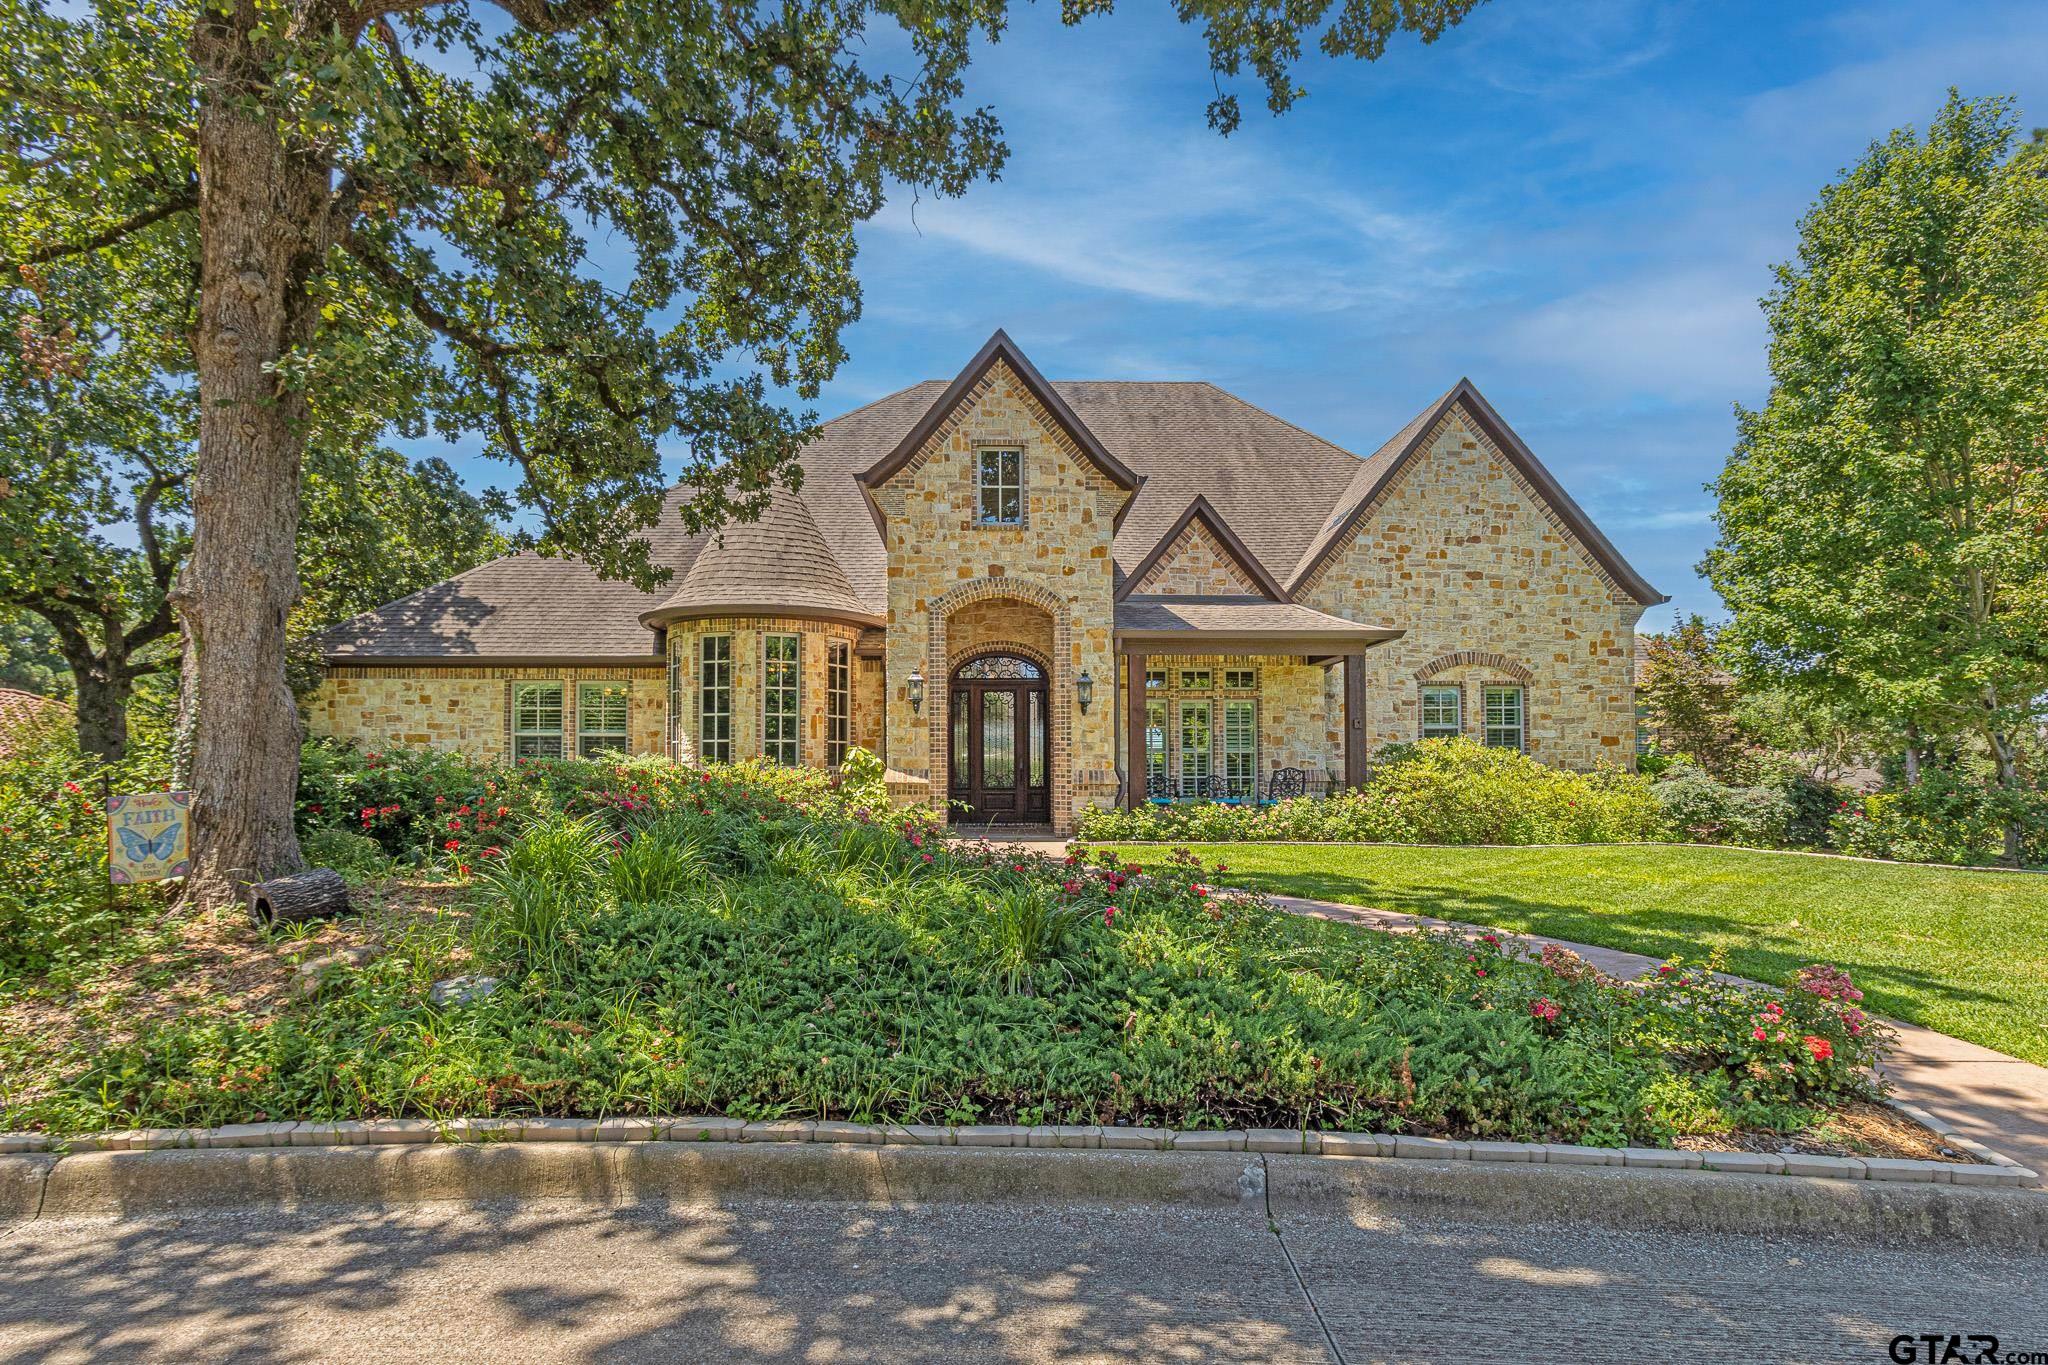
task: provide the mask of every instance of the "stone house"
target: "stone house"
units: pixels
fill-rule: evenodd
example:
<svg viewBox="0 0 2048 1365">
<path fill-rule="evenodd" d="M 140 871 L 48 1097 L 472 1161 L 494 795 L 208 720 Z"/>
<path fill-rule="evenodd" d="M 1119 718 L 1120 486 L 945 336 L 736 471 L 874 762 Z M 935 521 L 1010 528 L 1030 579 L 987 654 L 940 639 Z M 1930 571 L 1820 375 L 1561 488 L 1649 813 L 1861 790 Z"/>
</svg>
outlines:
<svg viewBox="0 0 2048 1365">
<path fill-rule="evenodd" d="M 920 383 L 829 422 L 804 453 L 801 491 L 779 493 L 760 521 L 689 536 L 672 517 L 645 534 L 672 579 L 650 596 L 568 559 L 513 554 L 348 622 L 322 637 L 327 676 L 310 703 L 310 731 L 375 744 L 429 744 L 518 759 L 620 750 L 701 761 L 748 759 L 835 766 L 851 744 L 881 755 L 898 801 L 950 808 L 964 822 L 1045 824 L 1064 832 L 1087 804 L 1185 799 L 1244 801 L 1360 781 L 1376 747 L 1454 732 L 1574 768 L 1634 758 L 1633 627 L 1646 606 L 1665 600 L 1634 571 L 1478 392 L 1463 380 L 1362 460 L 1204 382 L 1048 382 L 1001 331 L 951 380 Z"/>
</svg>

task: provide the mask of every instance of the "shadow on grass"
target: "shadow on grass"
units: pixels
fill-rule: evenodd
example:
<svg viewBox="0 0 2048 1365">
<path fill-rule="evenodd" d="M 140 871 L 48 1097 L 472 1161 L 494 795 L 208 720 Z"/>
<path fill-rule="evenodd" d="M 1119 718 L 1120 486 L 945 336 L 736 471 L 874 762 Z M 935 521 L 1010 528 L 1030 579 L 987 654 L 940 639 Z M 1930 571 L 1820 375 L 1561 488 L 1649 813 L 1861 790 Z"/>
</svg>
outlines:
<svg viewBox="0 0 2048 1365">
<path fill-rule="evenodd" d="M 1964 1003 L 2021 1011 L 2024 1003 L 1999 991 L 1963 985 L 1925 971 L 1841 953 L 1822 954 L 1813 943 L 1701 906 L 1688 910 L 1660 907 L 1633 914 L 1533 899 L 1501 891 L 1437 882 L 1388 882 L 1329 870 L 1277 873 L 1233 870 L 1223 878 L 1230 886 L 1498 928 L 1662 958 L 1681 956 L 1697 962 L 1717 946 L 1725 950 L 1728 972 L 1768 983 L 1785 984 L 1803 965 L 1824 960 L 1850 971 L 1873 1013 L 1925 1024 L 1930 1003 Z"/>
</svg>

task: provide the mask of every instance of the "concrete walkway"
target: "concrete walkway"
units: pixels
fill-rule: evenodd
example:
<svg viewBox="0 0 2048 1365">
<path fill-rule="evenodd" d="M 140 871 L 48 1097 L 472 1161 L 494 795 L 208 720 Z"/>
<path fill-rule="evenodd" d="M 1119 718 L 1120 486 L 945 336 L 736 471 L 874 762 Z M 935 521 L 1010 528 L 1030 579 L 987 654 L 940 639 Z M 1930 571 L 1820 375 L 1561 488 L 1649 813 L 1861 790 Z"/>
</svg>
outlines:
<svg viewBox="0 0 2048 1365">
<path fill-rule="evenodd" d="M 2048 1069 L 1915 1025 L 1893 1021 L 1899 1041 L 1882 1067 L 1898 1100 L 1923 1108 L 1953 1126 L 1952 1130 L 2017 1160 L 2034 1171 L 2048 1175 Z M 1532 944 L 1560 943 L 1605 973 L 1628 981 L 1654 971 L 1663 959 L 1614 949 L 1326 901 L 1277 895 L 1269 897 L 1275 905 L 1294 913 L 1360 924 L 1395 932 L 1445 928 L 1470 935 L 1497 933 L 1504 939 Z"/>
</svg>

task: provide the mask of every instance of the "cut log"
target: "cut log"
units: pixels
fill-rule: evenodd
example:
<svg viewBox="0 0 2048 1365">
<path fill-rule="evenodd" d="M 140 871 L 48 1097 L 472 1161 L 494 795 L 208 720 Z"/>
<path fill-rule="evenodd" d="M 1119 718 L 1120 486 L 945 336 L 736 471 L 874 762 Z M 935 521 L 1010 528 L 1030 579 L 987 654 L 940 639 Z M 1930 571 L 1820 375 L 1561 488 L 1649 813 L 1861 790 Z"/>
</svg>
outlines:
<svg viewBox="0 0 2048 1365">
<path fill-rule="evenodd" d="M 278 878 L 251 886 L 248 895 L 249 914 L 254 924 L 260 928 L 286 922 L 302 921 L 342 914 L 350 908 L 347 886 L 341 874 L 331 869 L 319 868 L 304 873 Z"/>
</svg>

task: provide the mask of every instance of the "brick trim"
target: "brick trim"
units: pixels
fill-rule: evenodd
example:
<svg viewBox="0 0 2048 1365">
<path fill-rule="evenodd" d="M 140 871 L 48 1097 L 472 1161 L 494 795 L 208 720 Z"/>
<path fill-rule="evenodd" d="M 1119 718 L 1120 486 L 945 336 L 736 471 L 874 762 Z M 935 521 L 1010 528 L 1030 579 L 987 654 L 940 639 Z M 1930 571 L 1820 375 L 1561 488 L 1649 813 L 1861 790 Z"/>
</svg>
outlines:
<svg viewBox="0 0 2048 1365">
<path fill-rule="evenodd" d="M 1478 666 L 1493 669 L 1514 682 L 1525 687 L 1534 682 L 1534 670 L 1500 653 L 1476 650 L 1463 650 L 1440 655 L 1416 670 L 1413 676 L 1418 683 L 1425 682 L 1448 670 L 1461 667 Z"/>
<path fill-rule="evenodd" d="M 1071 610 L 1066 600 L 1050 589 L 1023 579 L 1002 576 L 978 578 L 957 585 L 926 603 L 928 637 L 925 662 L 928 805 L 944 814 L 949 797 L 950 679 L 955 660 L 948 641 L 949 619 L 964 606 L 995 599 L 1017 600 L 1047 613 L 1052 623 L 1053 646 L 1048 664 L 1048 703 L 1051 725 L 1049 797 L 1055 831 L 1071 831 L 1074 819 L 1072 631 Z M 984 652 L 987 646 L 976 645 L 974 653 Z"/>
</svg>

